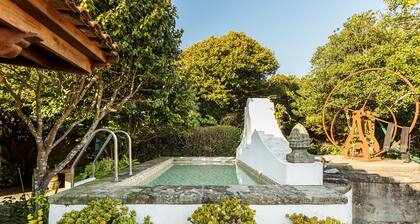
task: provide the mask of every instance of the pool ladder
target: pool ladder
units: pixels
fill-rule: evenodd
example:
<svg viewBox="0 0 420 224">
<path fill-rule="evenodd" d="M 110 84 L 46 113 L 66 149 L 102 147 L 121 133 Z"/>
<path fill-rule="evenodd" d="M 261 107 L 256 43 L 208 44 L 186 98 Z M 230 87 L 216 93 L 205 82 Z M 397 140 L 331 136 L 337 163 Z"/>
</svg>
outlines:
<svg viewBox="0 0 420 224">
<path fill-rule="evenodd" d="M 116 134 L 120 133 L 125 135 L 128 141 L 128 145 L 129 173 L 130 177 L 132 174 L 132 143 L 130 135 L 126 132 L 121 130 L 113 131 L 107 129 L 101 128 L 103 129 L 98 129 L 93 132 L 90 137 L 87 143 L 81 150 L 77 156 L 71 167 L 71 187 L 73 187 L 95 180 L 96 170 L 96 163 L 100 156 L 107 146 L 111 139 L 113 139 L 114 163 L 114 181 L 118 183 L 118 178 L 119 174 L 118 169 L 118 139 Z M 75 168 L 81 157 L 85 152 L 87 148 L 96 135 L 101 132 L 105 132 L 109 133 L 108 137 L 95 157 L 92 167 L 92 177 L 75 183 L 74 179 L 75 177 Z"/>
</svg>

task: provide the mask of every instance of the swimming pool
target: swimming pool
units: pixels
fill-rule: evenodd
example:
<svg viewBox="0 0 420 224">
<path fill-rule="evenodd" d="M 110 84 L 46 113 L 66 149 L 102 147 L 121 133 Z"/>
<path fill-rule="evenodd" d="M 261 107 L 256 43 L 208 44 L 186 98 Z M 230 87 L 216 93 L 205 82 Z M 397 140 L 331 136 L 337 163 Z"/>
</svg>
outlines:
<svg viewBox="0 0 420 224">
<path fill-rule="evenodd" d="M 163 185 L 191 186 L 204 185 L 222 186 L 231 185 L 261 185 L 266 183 L 249 173 L 240 167 L 232 164 L 212 165 L 202 165 L 180 164 L 175 164 L 162 173 L 145 181 L 142 185 L 150 186 Z"/>
<path fill-rule="evenodd" d="M 154 223 L 159 224 L 173 223 L 178 224 L 188 224 L 187 218 L 202 204 L 217 203 L 223 198 L 239 198 L 250 205 L 256 212 L 257 223 L 270 224 L 287 223 L 285 214 L 303 213 L 324 218 L 328 216 L 337 218 L 341 220 L 351 220 L 351 203 L 347 198 L 351 193 L 351 189 L 340 185 L 302 186 L 290 186 L 277 184 L 262 174 L 252 169 L 245 164 L 231 157 L 162 157 L 139 164 L 133 167 L 133 175 L 129 175 L 128 169 L 120 172 L 120 181 L 115 183 L 113 175 L 78 186 L 56 194 L 49 197 L 50 208 L 49 219 L 50 223 L 56 223 L 65 212 L 75 209 L 80 211 L 91 199 L 102 199 L 110 197 L 115 199 L 119 199 L 130 208 L 137 212 L 137 222 L 142 223 L 145 215 L 150 215 Z"/>
</svg>

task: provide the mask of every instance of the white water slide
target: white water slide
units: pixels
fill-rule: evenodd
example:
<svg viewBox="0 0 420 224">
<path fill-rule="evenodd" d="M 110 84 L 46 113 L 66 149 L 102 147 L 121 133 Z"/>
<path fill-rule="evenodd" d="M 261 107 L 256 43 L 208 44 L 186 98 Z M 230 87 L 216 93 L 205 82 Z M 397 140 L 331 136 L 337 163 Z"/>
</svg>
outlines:
<svg viewBox="0 0 420 224">
<path fill-rule="evenodd" d="M 286 159 L 286 155 L 291 152 L 288 141 L 281 132 L 274 115 L 274 105 L 269 99 L 263 98 L 248 98 L 245 110 L 244 129 L 241 144 L 237 147 L 236 159 L 269 178 L 282 185 L 323 185 L 323 168 L 322 163 L 318 162 L 310 163 L 289 163 Z"/>
</svg>

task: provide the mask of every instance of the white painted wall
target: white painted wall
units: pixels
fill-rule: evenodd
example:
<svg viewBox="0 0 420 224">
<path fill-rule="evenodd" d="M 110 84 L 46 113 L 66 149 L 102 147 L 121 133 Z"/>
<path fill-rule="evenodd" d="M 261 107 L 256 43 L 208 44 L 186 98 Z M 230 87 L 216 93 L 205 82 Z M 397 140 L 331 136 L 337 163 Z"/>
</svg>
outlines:
<svg viewBox="0 0 420 224">
<path fill-rule="evenodd" d="M 290 163 L 286 161 L 286 155 L 291 152 L 288 142 L 279 128 L 274 115 L 274 104 L 269 100 L 265 98 L 249 98 L 245 110 L 244 130 L 241 143 L 237 149 L 236 158 L 247 165 L 282 185 L 323 185 L 323 168 L 322 163 L 318 162 L 312 163 Z"/>
<path fill-rule="evenodd" d="M 287 224 L 291 223 L 289 219 L 286 218 L 286 214 L 301 213 L 311 216 L 316 216 L 320 218 L 333 217 L 345 223 L 351 223 L 352 218 L 351 213 L 351 200 L 349 204 L 316 205 L 251 205 L 251 208 L 256 211 L 256 217 L 257 224 Z M 138 223 L 142 223 L 145 216 L 150 215 L 154 224 L 189 224 L 187 218 L 201 205 L 179 205 L 157 204 L 129 204 L 128 207 L 135 210 L 137 214 L 136 218 Z M 73 210 L 81 210 L 85 205 L 70 205 L 70 206 L 50 204 L 49 223 L 56 223 L 62 216 L 66 212 Z"/>
</svg>

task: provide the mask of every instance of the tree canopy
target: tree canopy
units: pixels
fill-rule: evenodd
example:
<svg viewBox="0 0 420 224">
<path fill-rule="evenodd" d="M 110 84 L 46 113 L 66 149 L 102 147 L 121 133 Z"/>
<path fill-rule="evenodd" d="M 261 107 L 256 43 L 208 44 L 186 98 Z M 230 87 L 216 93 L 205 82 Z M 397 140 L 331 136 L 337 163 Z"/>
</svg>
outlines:
<svg viewBox="0 0 420 224">
<path fill-rule="evenodd" d="M 187 80 L 175 73 L 174 61 L 179 57 L 182 30 L 176 28 L 176 10 L 170 1 L 163 0 L 155 1 L 140 0 L 118 1 L 82 0 L 81 5 L 90 9 L 96 16 L 99 23 L 108 31 L 120 48 L 120 62 L 104 73 L 120 73 L 125 66 L 130 69 L 129 73 L 134 73 L 138 76 L 141 87 L 138 94 L 129 102 L 117 116 L 110 118 L 110 125 L 115 128 L 120 128 L 128 130 L 141 140 L 152 138 L 167 132 L 180 131 L 199 125 L 199 117 L 195 95 L 188 84 Z M 123 72 L 121 76 L 127 76 Z"/>
<path fill-rule="evenodd" d="M 301 117 L 306 125 L 316 134 L 322 135 L 322 107 L 327 95 L 337 83 L 348 75 L 363 69 L 375 67 L 386 68 L 404 75 L 415 86 L 420 86 L 420 37 L 419 8 L 411 1 L 404 1 L 389 1 L 389 11 L 385 13 L 374 12 L 370 11 L 354 15 L 345 23 L 343 28 L 334 32 L 329 38 L 329 42 L 318 48 L 312 58 L 312 69 L 309 75 L 305 76 L 300 83 L 299 96 L 295 105 L 295 114 Z M 333 95 L 331 106 L 336 108 L 334 112 L 339 108 L 345 106 L 352 109 L 360 108 L 368 97 L 368 108 L 384 118 L 392 118 L 387 108 L 388 107 L 396 114 L 400 125 L 408 125 L 412 120 L 414 109 L 414 98 L 404 82 L 389 72 L 367 72 L 348 81 L 339 88 L 338 92 Z M 328 114 L 328 120 L 333 114 Z M 417 95 L 420 92 L 417 87 Z M 346 124 L 342 123 L 343 129 Z"/>
<path fill-rule="evenodd" d="M 94 130 L 101 126 L 127 127 L 127 120 L 121 122 L 120 118 L 129 115 L 137 116 L 136 123 L 153 130 L 163 125 L 179 130 L 184 126 L 192 126 L 197 118 L 195 99 L 188 87 L 175 73 L 173 62 L 178 56 L 181 33 L 175 26 L 176 10 L 169 1 L 163 0 L 154 1 L 138 0 L 116 1 L 85 0 L 78 2 L 90 10 L 103 29 L 110 34 L 119 47 L 120 61 L 110 68 L 99 70 L 92 74 L 83 76 L 8 66 L 1 68 L 0 78 L 4 81 L 0 91 L 1 111 L 15 111 L 19 117 L 26 125 L 36 141 L 37 161 L 35 172 L 35 192 L 44 192 L 51 177 L 55 175 L 68 164 L 87 142 Z M 71 144 L 70 150 L 66 150 L 61 159 L 56 163 L 49 159 L 51 153 L 64 144 Z M 72 136 L 73 141 L 66 142 L 67 136 Z M 47 171 L 47 167 L 54 168 Z"/>
<path fill-rule="evenodd" d="M 219 120 L 229 113 L 236 112 L 244 107 L 247 98 L 252 96 L 262 85 L 267 76 L 274 74 L 279 65 L 272 51 L 264 47 L 255 40 L 243 33 L 233 32 L 229 32 L 228 34 L 218 37 L 213 36 L 205 40 L 195 44 L 182 51 L 180 60 L 177 63 L 181 76 L 190 81 L 198 96 L 200 105 L 200 110 L 203 115 L 209 115 Z"/>
</svg>

